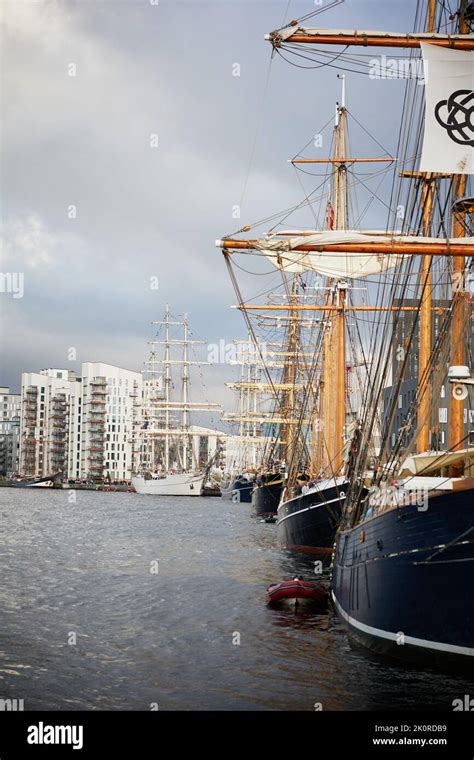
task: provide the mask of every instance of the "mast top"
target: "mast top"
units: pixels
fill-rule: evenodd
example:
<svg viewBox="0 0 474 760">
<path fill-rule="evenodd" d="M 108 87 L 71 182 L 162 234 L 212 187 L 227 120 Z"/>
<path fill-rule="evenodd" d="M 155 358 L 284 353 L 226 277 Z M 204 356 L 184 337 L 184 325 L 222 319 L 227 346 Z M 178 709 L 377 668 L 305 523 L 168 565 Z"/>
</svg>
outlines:
<svg viewBox="0 0 474 760">
<path fill-rule="evenodd" d="M 345 83 L 346 78 L 345 74 L 337 74 L 337 78 L 341 80 L 342 80 L 342 85 L 341 102 L 339 108 L 341 109 L 345 109 L 346 105 L 346 81 Z"/>
</svg>

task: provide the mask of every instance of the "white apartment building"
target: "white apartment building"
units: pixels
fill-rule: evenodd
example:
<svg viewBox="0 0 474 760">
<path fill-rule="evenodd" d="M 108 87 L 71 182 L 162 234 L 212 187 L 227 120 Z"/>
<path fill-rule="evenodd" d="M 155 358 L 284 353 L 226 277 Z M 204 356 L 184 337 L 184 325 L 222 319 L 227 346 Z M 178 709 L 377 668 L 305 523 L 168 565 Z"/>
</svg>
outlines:
<svg viewBox="0 0 474 760">
<path fill-rule="evenodd" d="M 141 396 L 142 374 L 102 363 L 82 363 L 82 378 L 77 378 L 74 373 L 63 369 L 47 369 L 37 373 L 23 373 L 21 396 L 20 453 L 20 472 L 26 476 L 43 476 L 60 472 L 68 478 L 126 480 L 132 476 L 132 427 L 137 401 Z"/>
<path fill-rule="evenodd" d="M 23 373 L 21 385 L 21 407 L 19 471 L 24 476 L 43 476 L 68 471 L 69 451 L 74 442 L 74 434 L 77 438 L 77 425 L 70 413 L 71 405 L 77 406 L 77 400 L 80 396 L 81 384 L 75 373 L 65 369 L 54 369 L 50 368 L 39 372 Z"/>
<path fill-rule="evenodd" d="M 101 363 L 86 362 L 82 366 L 82 408 L 81 431 L 81 477 L 106 478 L 113 480 L 130 480 L 133 467 L 133 426 L 136 414 L 136 406 L 141 396 L 143 379 L 140 373 Z"/>
<path fill-rule="evenodd" d="M 0 386 L 0 476 L 10 476 L 18 470 L 19 460 L 20 421 L 21 399 L 21 394 L 10 394 L 10 389 L 4 386 Z"/>
</svg>

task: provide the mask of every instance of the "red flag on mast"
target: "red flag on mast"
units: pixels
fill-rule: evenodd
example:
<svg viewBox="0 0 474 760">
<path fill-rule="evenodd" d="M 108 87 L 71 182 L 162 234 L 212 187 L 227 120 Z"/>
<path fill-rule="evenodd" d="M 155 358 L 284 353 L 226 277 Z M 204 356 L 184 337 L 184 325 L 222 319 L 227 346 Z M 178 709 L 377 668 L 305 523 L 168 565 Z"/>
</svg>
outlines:
<svg viewBox="0 0 474 760">
<path fill-rule="evenodd" d="M 334 229 L 334 210 L 331 203 L 330 199 L 329 198 L 327 202 L 326 215 L 326 223 L 327 229 L 332 230 Z"/>
</svg>

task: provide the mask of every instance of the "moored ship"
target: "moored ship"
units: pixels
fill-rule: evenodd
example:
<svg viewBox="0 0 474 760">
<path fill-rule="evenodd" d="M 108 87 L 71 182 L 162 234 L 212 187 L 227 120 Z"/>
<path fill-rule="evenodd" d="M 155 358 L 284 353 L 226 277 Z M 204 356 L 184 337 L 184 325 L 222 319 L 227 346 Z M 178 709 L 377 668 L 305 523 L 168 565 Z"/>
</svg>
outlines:
<svg viewBox="0 0 474 760">
<path fill-rule="evenodd" d="M 208 462 L 198 461 L 193 440 L 194 432 L 190 424 L 190 413 L 216 411 L 220 409 L 219 404 L 207 403 L 192 403 L 189 398 L 190 375 L 189 370 L 191 365 L 204 363 L 191 360 L 189 356 L 189 346 L 203 342 L 190 339 L 187 316 L 182 320 L 173 319 L 167 304 L 164 321 L 155 322 L 164 330 L 164 340 L 151 340 L 152 349 L 150 358 L 147 362 L 149 378 L 146 383 L 145 405 L 139 405 L 143 417 L 135 420 L 133 440 L 133 451 L 136 459 L 135 472 L 131 480 L 134 490 L 140 494 L 155 496 L 205 496 L 207 486 L 212 485 L 213 493 L 219 484 L 211 482 L 211 470 L 217 455 L 217 451 L 210 457 Z M 181 366 L 181 399 L 172 398 L 173 377 L 172 368 L 176 365 Z M 172 358 L 171 350 L 177 345 L 182 351 L 181 358 Z M 182 328 L 182 337 L 171 338 L 171 328 Z M 156 355 L 155 345 L 162 345 L 164 349 L 163 359 Z M 201 440 L 205 434 L 200 429 L 197 434 Z M 156 370 L 157 365 L 163 368 L 160 372 Z M 178 422 L 175 418 L 176 412 L 180 418 Z"/>
</svg>

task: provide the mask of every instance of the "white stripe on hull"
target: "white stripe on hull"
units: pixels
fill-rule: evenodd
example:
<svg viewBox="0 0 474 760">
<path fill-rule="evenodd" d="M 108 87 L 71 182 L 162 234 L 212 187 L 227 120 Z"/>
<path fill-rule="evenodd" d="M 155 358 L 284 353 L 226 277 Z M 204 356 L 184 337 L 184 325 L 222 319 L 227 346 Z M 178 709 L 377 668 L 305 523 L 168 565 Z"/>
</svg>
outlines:
<svg viewBox="0 0 474 760">
<path fill-rule="evenodd" d="M 291 513 L 283 517 L 279 518 L 278 523 L 279 524 L 283 523 L 286 520 L 306 512 L 323 507 L 327 505 L 339 502 L 343 499 L 345 499 L 345 493 L 343 496 L 341 493 L 341 496 L 331 500 L 325 501 L 321 501 L 316 504 L 309 506 L 297 511 Z M 279 506 L 278 510 L 279 512 L 283 505 Z M 283 503 L 286 504 L 287 502 Z"/>
<path fill-rule="evenodd" d="M 426 640 L 410 636 L 404 634 L 404 643 L 426 649 L 461 655 L 472 657 L 474 656 L 474 648 L 460 646 Z M 333 589 L 332 594 L 332 598 L 338 612 L 341 616 L 349 625 L 363 633 L 376 637 L 396 642 L 399 634 L 390 632 L 367 625 L 357 620 L 344 611 L 337 599 Z"/>
</svg>

